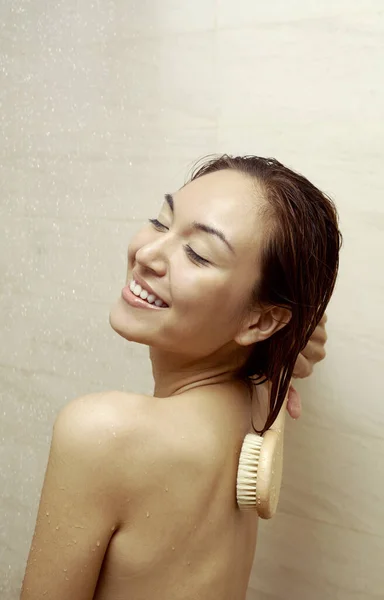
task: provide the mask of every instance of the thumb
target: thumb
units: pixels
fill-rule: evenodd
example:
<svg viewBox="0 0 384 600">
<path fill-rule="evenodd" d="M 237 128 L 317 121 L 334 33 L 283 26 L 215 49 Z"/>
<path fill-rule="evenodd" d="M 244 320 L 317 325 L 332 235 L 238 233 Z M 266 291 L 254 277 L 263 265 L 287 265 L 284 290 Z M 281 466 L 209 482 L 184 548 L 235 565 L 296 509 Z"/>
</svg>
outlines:
<svg viewBox="0 0 384 600">
<path fill-rule="evenodd" d="M 296 389 L 291 384 L 288 391 L 287 409 L 290 416 L 294 419 L 300 418 L 301 413 L 301 400 L 300 395 Z"/>
</svg>

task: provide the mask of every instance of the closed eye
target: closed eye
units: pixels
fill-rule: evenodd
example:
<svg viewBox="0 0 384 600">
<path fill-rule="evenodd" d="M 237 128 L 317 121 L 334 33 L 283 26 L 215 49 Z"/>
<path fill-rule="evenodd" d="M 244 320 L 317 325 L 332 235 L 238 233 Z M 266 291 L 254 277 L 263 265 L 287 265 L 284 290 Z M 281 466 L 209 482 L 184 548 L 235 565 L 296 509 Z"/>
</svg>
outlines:
<svg viewBox="0 0 384 600">
<path fill-rule="evenodd" d="M 158 229 L 168 229 L 168 227 L 167 227 L 156 219 L 149 219 L 149 222 L 154 225 L 155 228 Z"/>
<path fill-rule="evenodd" d="M 185 251 L 188 256 L 192 261 L 201 265 L 208 265 L 211 263 L 206 259 L 197 254 L 187 243 L 184 247 Z M 149 219 L 149 222 L 158 230 L 168 230 L 169 228 L 156 219 Z"/>
<path fill-rule="evenodd" d="M 210 262 L 196 253 L 189 245 L 184 245 L 184 248 L 188 256 L 194 261 L 202 265 L 206 265 L 210 264 Z"/>
</svg>

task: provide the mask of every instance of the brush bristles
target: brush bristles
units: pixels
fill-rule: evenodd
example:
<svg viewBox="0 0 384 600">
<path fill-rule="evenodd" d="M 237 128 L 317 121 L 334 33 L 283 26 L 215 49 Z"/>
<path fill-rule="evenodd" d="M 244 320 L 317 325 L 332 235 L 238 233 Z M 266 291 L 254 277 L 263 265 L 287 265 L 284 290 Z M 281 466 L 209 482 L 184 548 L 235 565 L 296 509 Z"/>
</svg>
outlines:
<svg viewBox="0 0 384 600">
<path fill-rule="evenodd" d="M 257 503 L 256 490 L 257 476 L 260 452 L 263 440 L 262 437 L 256 434 L 247 434 L 244 440 L 240 455 L 237 479 L 237 502 L 239 507 L 243 510 L 255 508 Z"/>
</svg>

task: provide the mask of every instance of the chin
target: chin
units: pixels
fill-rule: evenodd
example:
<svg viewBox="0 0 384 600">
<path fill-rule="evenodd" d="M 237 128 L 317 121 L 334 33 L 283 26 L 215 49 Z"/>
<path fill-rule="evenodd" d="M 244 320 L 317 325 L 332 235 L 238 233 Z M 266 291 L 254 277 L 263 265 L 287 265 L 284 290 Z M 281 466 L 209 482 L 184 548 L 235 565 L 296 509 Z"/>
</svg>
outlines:
<svg viewBox="0 0 384 600">
<path fill-rule="evenodd" d="M 135 335 L 134 332 L 129 329 L 126 324 L 120 322 L 115 320 L 111 312 L 109 316 L 109 322 L 113 330 L 122 337 L 128 341 L 148 345 L 147 342 L 142 339 L 139 335 Z"/>
<path fill-rule="evenodd" d="M 129 327 L 127 327 L 127 320 L 126 315 L 123 310 L 121 299 L 120 299 L 111 307 L 109 314 L 109 323 L 113 330 L 121 336 L 130 341 L 136 341 L 130 334 Z"/>
<path fill-rule="evenodd" d="M 131 327 L 130 324 L 130 319 L 127 315 L 125 303 L 120 297 L 112 307 L 109 313 L 109 324 L 115 332 L 128 341 L 134 342 L 146 345 L 151 345 L 152 340 L 145 339 L 146 337 L 144 332 L 139 330 L 141 326 L 137 322 L 133 322 Z"/>
</svg>

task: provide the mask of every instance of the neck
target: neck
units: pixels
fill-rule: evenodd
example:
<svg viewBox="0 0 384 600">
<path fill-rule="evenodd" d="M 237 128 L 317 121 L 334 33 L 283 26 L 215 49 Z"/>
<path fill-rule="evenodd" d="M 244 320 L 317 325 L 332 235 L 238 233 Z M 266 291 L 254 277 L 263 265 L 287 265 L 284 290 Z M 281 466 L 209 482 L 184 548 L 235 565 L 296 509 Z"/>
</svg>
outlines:
<svg viewBox="0 0 384 600">
<path fill-rule="evenodd" d="M 152 364 L 152 371 L 155 383 L 154 392 L 154 397 L 167 397 L 181 394 L 190 389 L 203 386 L 238 381 L 237 370 L 244 362 L 248 355 L 248 349 L 240 348 L 236 344 L 236 348 L 232 346 L 225 347 L 207 357 L 192 358 L 189 356 L 178 353 L 167 352 L 154 347 L 150 347 L 150 357 Z"/>
</svg>

